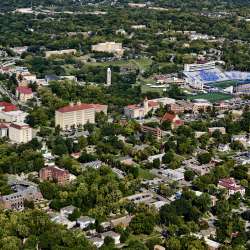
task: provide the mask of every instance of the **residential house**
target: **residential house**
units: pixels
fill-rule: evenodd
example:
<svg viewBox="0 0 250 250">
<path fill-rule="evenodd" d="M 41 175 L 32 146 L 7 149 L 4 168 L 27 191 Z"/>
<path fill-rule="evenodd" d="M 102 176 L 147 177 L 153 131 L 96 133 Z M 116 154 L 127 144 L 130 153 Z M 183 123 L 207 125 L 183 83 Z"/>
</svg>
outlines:
<svg viewBox="0 0 250 250">
<path fill-rule="evenodd" d="M 98 248 L 99 248 L 104 244 L 104 240 L 100 238 L 96 237 L 93 237 L 89 239 L 93 244 L 95 246 Z"/>
<path fill-rule="evenodd" d="M 209 129 L 208 127 L 208 131 L 211 135 L 212 134 L 216 131 L 218 131 L 222 134 L 226 134 L 226 130 L 225 127 L 210 127 Z"/>
<path fill-rule="evenodd" d="M 85 229 L 90 225 L 95 223 L 95 219 L 87 216 L 81 216 L 81 217 L 77 219 L 77 224 L 81 229 Z"/>
<path fill-rule="evenodd" d="M 166 153 L 160 153 L 162 154 L 153 155 L 148 157 L 148 160 L 151 164 L 154 160 L 159 159 L 161 163 L 162 161 L 162 159 L 165 154 Z"/>
<path fill-rule="evenodd" d="M 126 228 L 128 227 L 133 217 L 134 216 L 129 215 L 125 215 L 127 216 L 124 216 L 110 220 L 111 226 L 113 228 L 117 227 L 118 226 L 122 226 L 120 227 Z"/>
<path fill-rule="evenodd" d="M 76 222 L 75 221 L 71 221 L 67 218 L 66 217 L 61 215 L 62 214 L 54 214 L 56 215 L 52 216 L 51 221 L 52 221 L 58 224 L 66 226 L 67 229 L 69 229 L 73 228 L 76 224 Z"/>
<path fill-rule="evenodd" d="M 60 214 L 63 216 L 67 217 L 71 214 L 73 213 L 76 208 L 75 206 L 71 205 L 64 207 L 60 209 Z"/>
<path fill-rule="evenodd" d="M 245 194 L 245 188 L 237 184 L 234 178 L 225 178 L 220 180 L 219 181 L 217 187 L 222 189 L 226 189 L 227 191 L 227 195 L 234 195 L 234 194 L 239 192 L 242 195 L 240 196 L 244 196 Z"/>
<path fill-rule="evenodd" d="M 103 165 L 102 161 L 98 160 L 90 162 L 87 163 L 84 163 L 83 166 L 85 168 L 89 168 L 98 169 Z"/>
<path fill-rule="evenodd" d="M 120 244 L 120 239 L 121 235 L 117 233 L 112 231 L 107 231 L 109 232 L 105 232 L 101 234 L 101 237 L 103 240 L 107 237 L 111 237 L 114 241 L 115 245 Z"/>
</svg>

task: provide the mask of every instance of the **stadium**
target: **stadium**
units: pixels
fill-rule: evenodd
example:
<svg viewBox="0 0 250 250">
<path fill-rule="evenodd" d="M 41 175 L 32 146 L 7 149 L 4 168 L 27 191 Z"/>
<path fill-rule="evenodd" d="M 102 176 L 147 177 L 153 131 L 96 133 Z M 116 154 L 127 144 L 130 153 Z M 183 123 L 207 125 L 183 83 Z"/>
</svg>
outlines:
<svg viewBox="0 0 250 250">
<path fill-rule="evenodd" d="M 240 82 L 246 82 L 250 83 L 250 72 L 230 71 L 225 72 L 218 67 L 217 67 L 215 62 L 207 62 L 209 63 L 199 64 L 185 64 L 183 73 L 186 81 L 190 86 L 194 88 L 203 90 L 204 86 L 208 86 L 212 87 L 213 84 L 221 82 L 237 82 L 237 85 L 242 83 Z"/>
</svg>

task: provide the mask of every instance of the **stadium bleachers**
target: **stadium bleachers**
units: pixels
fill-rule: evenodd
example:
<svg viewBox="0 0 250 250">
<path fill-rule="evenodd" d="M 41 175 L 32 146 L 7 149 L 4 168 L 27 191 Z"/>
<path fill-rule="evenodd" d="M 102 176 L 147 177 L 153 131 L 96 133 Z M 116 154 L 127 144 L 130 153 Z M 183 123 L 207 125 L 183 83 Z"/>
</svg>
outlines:
<svg viewBox="0 0 250 250">
<path fill-rule="evenodd" d="M 188 72 L 184 72 L 185 75 L 189 80 L 205 84 L 214 83 L 212 82 L 226 81 L 228 80 L 227 76 L 219 69 L 218 68 L 214 68 L 214 69 L 205 70 L 205 69 L 197 71 Z"/>
<path fill-rule="evenodd" d="M 205 63 L 207 64 L 201 65 L 197 64 L 187 65 L 184 67 L 184 71 L 183 72 L 185 76 L 188 83 L 192 86 L 196 88 L 203 88 L 203 86 L 207 84 L 207 85 L 218 82 L 229 81 L 235 80 L 238 81 L 243 81 L 250 80 L 250 72 L 231 71 L 225 72 L 223 71 L 218 67 L 214 64 L 210 63 Z"/>
<path fill-rule="evenodd" d="M 233 71 L 227 71 L 229 72 L 225 72 L 225 74 L 229 79 L 230 80 L 246 80 L 250 79 L 250 72 Z"/>
</svg>

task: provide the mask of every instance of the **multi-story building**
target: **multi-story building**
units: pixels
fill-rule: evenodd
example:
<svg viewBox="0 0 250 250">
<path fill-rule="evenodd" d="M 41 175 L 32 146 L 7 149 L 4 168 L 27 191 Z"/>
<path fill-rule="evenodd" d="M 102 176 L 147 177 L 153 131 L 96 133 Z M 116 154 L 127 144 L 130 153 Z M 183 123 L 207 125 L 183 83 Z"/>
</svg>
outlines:
<svg viewBox="0 0 250 250">
<path fill-rule="evenodd" d="M 23 182 L 25 183 L 16 183 L 11 185 L 11 187 L 14 192 L 14 193 L 8 195 L 0 196 L 0 207 L 5 208 L 3 209 L 23 210 L 24 208 L 24 202 L 25 200 L 30 201 L 38 201 L 42 199 L 43 198 L 41 193 L 39 189 L 38 189 L 36 185 L 30 185 L 29 183 Z"/>
<path fill-rule="evenodd" d="M 161 139 L 163 136 L 163 132 L 159 127 L 155 128 L 149 126 L 143 125 L 141 127 L 141 131 L 144 133 L 149 133 L 153 135 L 157 140 Z"/>
<path fill-rule="evenodd" d="M 236 94 L 247 95 L 249 95 L 250 93 L 250 82 L 242 82 L 244 83 L 239 83 L 235 86 L 234 90 Z"/>
<path fill-rule="evenodd" d="M 65 49 L 67 50 L 62 50 L 50 51 L 46 51 L 45 53 L 45 57 L 48 58 L 52 56 L 58 56 L 70 54 L 74 54 L 72 55 L 76 54 L 77 51 L 74 49 Z"/>
<path fill-rule="evenodd" d="M 39 172 L 39 177 L 44 181 L 50 180 L 51 181 L 56 181 L 58 184 L 63 185 L 69 182 L 70 180 L 70 174 L 68 170 L 62 169 L 56 166 L 49 166 L 42 168 Z"/>
<path fill-rule="evenodd" d="M 33 94 L 32 89 L 24 86 L 20 86 L 16 88 L 16 96 L 21 102 L 25 102 L 33 98 Z"/>
<path fill-rule="evenodd" d="M 79 103 L 75 104 L 71 103 L 70 105 L 63 107 L 59 109 L 55 112 L 55 125 L 58 126 L 64 130 L 67 130 L 80 125 L 84 125 L 89 122 L 90 123 L 95 123 L 95 113 L 98 112 L 103 112 L 107 115 L 107 107 L 106 105 L 96 104 L 88 104 L 77 102 Z"/>
<path fill-rule="evenodd" d="M 9 127 L 8 124 L 4 123 L 0 123 L 0 138 L 7 137 L 8 137 L 8 131 Z"/>
<path fill-rule="evenodd" d="M 94 45 L 92 45 L 92 51 L 99 52 L 104 52 L 118 54 L 116 55 L 122 56 L 124 52 L 124 49 L 122 47 L 122 43 L 110 42 L 103 42 L 105 43 L 101 43 Z"/>
<path fill-rule="evenodd" d="M 127 117 L 134 119 L 141 119 L 145 117 L 148 113 L 148 112 L 152 110 L 157 110 L 155 109 L 159 108 L 159 103 L 153 101 L 149 101 L 146 97 L 141 105 L 141 103 L 139 104 L 129 105 L 124 108 L 124 112 Z"/>
<path fill-rule="evenodd" d="M 12 123 L 9 128 L 9 138 L 12 142 L 17 143 L 26 143 L 32 140 L 32 129 L 28 124 L 22 123 Z"/>
<path fill-rule="evenodd" d="M 129 105 L 125 107 L 124 108 L 124 113 L 128 118 L 135 119 L 141 119 L 145 117 L 150 111 L 154 111 L 153 112 L 159 108 L 161 106 L 163 106 L 175 103 L 175 99 L 164 97 L 165 98 L 160 98 L 149 100 L 146 97 L 143 102 L 144 103 Z"/>
<path fill-rule="evenodd" d="M 165 113 L 166 114 L 162 117 L 161 122 L 164 122 L 165 121 L 170 123 L 171 127 L 171 129 L 175 129 L 180 126 L 184 125 L 184 122 L 180 119 L 178 115 L 177 114 L 167 113 L 169 112 Z"/>
</svg>

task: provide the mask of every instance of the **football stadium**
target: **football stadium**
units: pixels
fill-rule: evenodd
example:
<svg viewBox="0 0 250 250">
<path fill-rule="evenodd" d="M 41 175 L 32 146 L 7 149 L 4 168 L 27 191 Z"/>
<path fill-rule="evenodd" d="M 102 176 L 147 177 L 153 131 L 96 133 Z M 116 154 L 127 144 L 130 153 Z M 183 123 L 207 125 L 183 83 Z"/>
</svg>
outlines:
<svg viewBox="0 0 250 250">
<path fill-rule="evenodd" d="M 226 71 L 224 72 L 220 67 L 216 66 L 216 62 L 207 62 L 209 63 L 199 64 L 185 64 L 183 73 L 186 81 L 190 86 L 194 88 L 203 90 L 204 86 L 208 85 L 212 87 L 214 83 L 225 82 L 229 81 L 228 82 L 232 81 L 232 83 L 236 81 L 239 86 L 243 81 L 246 85 L 246 82 L 250 82 L 250 72 L 230 71 Z"/>
</svg>

